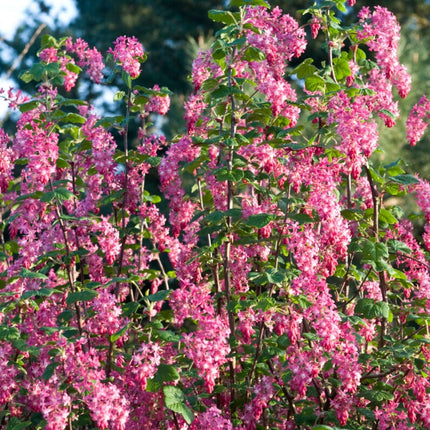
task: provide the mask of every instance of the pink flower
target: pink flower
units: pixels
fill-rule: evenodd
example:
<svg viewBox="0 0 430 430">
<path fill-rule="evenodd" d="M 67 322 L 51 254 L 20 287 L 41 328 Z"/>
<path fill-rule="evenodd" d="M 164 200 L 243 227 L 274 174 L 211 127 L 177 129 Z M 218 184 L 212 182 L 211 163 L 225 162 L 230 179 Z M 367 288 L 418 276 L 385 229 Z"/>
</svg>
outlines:
<svg viewBox="0 0 430 430">
<path fill-rule="evenodd" d="M 228 339 L 230 331 L 226 323 L 220 317 L 216 317 L 201 315 L 199 318 L 199 330 L 188 334 L 183 334 L 183 339 L 185 346 L 185 354 L 194 364 L 200 376 L 204 378 L 206 390 L 210 393 L 214 390 L 215 380 L 219 376 L 222 366 L 228 361 L 227 356 L 230 352 L 230 347 L 228 343 Z"/>
<path fill-rule="evenodd" d="M 206 51 L 200 51 L 197 56 L 192 65 L 192 81 L 194 85 L 194 91 L 197 92 L 200 88 L 202 84 L 207 78 L 211 77 L 215 78 L 222 75 L 222 70 L 220 66 L 213 60 L 212 54 L 210 50 Z"/>
<path fill-rule="evenodd" d="M 18 122 L 18 128 L 14 142 L 14 149 L 18 157 L 27 158 L 29 162 L 22 174 L 23 179 L 34 187 L 39 190 L 43 190 L 44 185 L 48 183 L 53 174 L 56 170 L 56 161 L 58 157 L 58 134 L 51 130 L 52 124 L 41 119 L 44 113 L 40 110 L 37 109 L 23 113 Z"/>
<path fill-rule="evenodd" d="M 411 80 L 404 66 L 399 63 L 397 51 L 400 38 L 400 27 L 394 14 L 382 7 L 376 6 L 374 11 L 371 15 L 369 8 L 364 8 L 359 12 L 360 22 L 363 28 L 357 34 L 358 38 L 364 41 L 371 51 L 375 52 L 376 62 L 385 75 L 386 79 L 396 86 L 402 98 L 409 93 Z"/>
<path fill-rule="evenodd" d="M 187 122 L 187 129 L 189 133 L 194 132 L 196 122 L 198 121 L 199 117 L 204 110 L 207 106 L 207 104 L 204 100 L 202 94 L 192 94 L 185 103 L 185 116 L 184 118 Z"/>
<path fill-rule="evenodd" d="M 422 96 L 418 103 L 413 107 L 406 122 L 407 139 L 412 146 L 415 146 L 418 141 L 420 140 L 428 126 L 428 122 L 430 119 L 430 102 L 426 96 Z"/>
<path fill-rule="evenodd" d="M 353 401 L 352 397 L 346 393 L 342 391 L 338 391 L 335 397 L 331 402 L 331 405 L 334 411 L 335 411 L 336 417 L 339 421 L 341 426 L 345 426 L 348 420 L 352 405 Z"/>
<path fill-rule="evenodd" d="M 226 416 L 226 411 L 224 410 L 222 411 L 215 406 L 212 406 L 204 412 L 200 414 L 194 422 L 190 426 L 189 430 L 233 430 L 232 422 Z"/>
<path fill-rule="evenodd" d="M 147 385 L 147 380 L 154 376 L 161 361 L 161 349 L 159 345 L 155 343 L 143 343 L 139 349 L 134 352 L 130 363 L 128 366 L 128 372 L 133 378 L 135 382 L 139 385 L 142 390 L 145 390 Z"/>
<path fill-rule="evenodd" d="M 48 64 L 50 63 L 57 62 L 58 60 L 57 49 L 53 47 L 49 47 L 51 48 L 46 48 L 40 52 L 40 56 L 41 60 Z"/>
<path fill-rule="evenodd" d="M 114 430 L 125 430 L 128 419 L 129 413 L 127 401 L 125 397 L 115 385 L 111 383 L 106 384 L 98 383 L 92 393 L 85 397 L 86 402 L 87 402 L 91 417 L 96 423 L 99 428 L 108 428 Z"/>
<path fill-rule="evenodd" d="M 315 16 L 313 16 L 310 26 L 311 30 L 311 35 L 313 39 L 317 39 L 316 38 L 318 35 L 319 30 L 321 26 L 320 20 Z"/>
<path fill-rule="evenodd" d="M 100 222 L 93 226 L 93 230 L 97 235 L 98 243 L 101 249 L 105 254 L 106 262 L 111 265 L 115 260 L 119 254 L 121 247 L 119 236 L 119 231 L 113 227 L 110 223 L 106 217 L 102 217 Z"/>
<path fill-rule="evenodd" d="M 101 82 L 103 76 L 102 71 L 105 67 L 104 64 L 102 54 L 95 48 L 90 49 L 87 42 L 86 42 L 79 37 L 74 44 L 70 37 L 66 42 L 66 48 L 68 52 L 75 53 L 78 58 L 78 65 L 83 68 L 85 67 L 87 68 L 87 72 L 90 77 L 94 82 L 99 83 Z"/>
<path fill-rule="evenodd" d="M 9 183 L 13 178 L 13 171 L 14 167 L 13 163 L 15 156 L 13 149 L 7 146 L 10 139 L 3 129 L 0 129 L 0 193 L 5 193 L 8 187 Z"/>
<path fill-rule="evenodd" d="M 170 97 L 167 95 L 161 96 L 163 95 L 151 95 L 145 107 L 145 111 L 149 113 L 150 112 L 161 115 L 166 115 L 170 107 Z M 158 85 L 155 85 L 153 88 L 154 91 L 159 91 L 160 89 Z"/>
<path fill-rule="evenodd" d="M 118 304 L 118 302 L 114 295 L 108 292 L 107 289 L 102 289 L 98 292 L 98 296 L 93 299 L 91 305 L 96 314 L 93 318 L 90 319 L 87 325 L 87 330 L 94 334 L 111 335 L 115 333 L 124 326 L 125 326 L 128 320 L 120 320 L 121 310 Z"/>
<path fill-rule="evenodd" d="M 66 90 L 66 91 L 70 91 L 71 89 L 75 87 L 77 79 L 78 79 L 78 74 L 73 71 L 68 69 L 67 66 L 69 64 L 75 65 L 75 61 L 73 59 L 66 57 L 60 57 L 60 69 L 64 74 L 64 86 Z"/>
<path fill-rule="evenodd" d="M 109 48 L 108 52 L 112 54 L 115 60 L 120 64 L 124 71 L 130 74 L 131 78 L 136 78 L 140 73 L 140 63 L 144 56 L 144 52 L 142 44 L 133 36 L 131 37 L 121 36 L 116 39 L 114 43 L 114 49 Z"/>
<path fill-rule="evenodd" d="M 340 137 L 340 142 L 335 147 L 346 155 L 346 174 L 352 173 L 353 178 L 358 178 L 361 172 L 362 166 L 378 146 L 378 139 L 377 126 L 376 122 L 372 119 L 371 114 L 366 102 L 369 101 L 364 97 L 358 96 L 353 100 L 348 97 L 346 93 L 340 92 L 329 101 L 329 109 L 328 124 L 335 123 L 337 135 Z"/>
</svg>

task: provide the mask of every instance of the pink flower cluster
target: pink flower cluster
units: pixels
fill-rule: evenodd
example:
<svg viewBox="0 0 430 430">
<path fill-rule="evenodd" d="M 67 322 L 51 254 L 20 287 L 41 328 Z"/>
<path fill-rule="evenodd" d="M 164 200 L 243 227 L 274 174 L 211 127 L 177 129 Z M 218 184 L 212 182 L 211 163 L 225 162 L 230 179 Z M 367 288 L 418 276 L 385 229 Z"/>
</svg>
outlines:
<svg viewBox="0 0 430 430">
<path fill-rule="evenodd" d="M 170 99 L 154 85 L 144 109 L 135 116 L 142 121 L 137 146 L 118 152 L 115 138 L 88 104 L 77 103 L 71 123 L 63 127 L 67 114 L 54 115 L 61 100 L 55 89 L 42 84 L 32 109 L 21 114 L 14 139 L 0 129 L 0 205 L 10 230 L 1 254 L 0 331 L 0 407 L 7 411 L 1 425 L 14 416 L 24 419 L 41 414 L 48 430 L 62 430 L 79 419 L 96 428 L 114 430 L 178 430 L 254 430 L 259 427 L 294 429 L 306 412 L 313 413 L 312 422 L 333 426 L 366 425 L 363 409 L 373 410 L 379 429 L 429 427 L 430 397 L 428 331 L 410 332 L 430 311 L 430 278 L 426 254 L 407 221 L 376 229 L 372 222 L 373 198 L 369 183 L 362 171 L 377 146 L 377 114 L 390 126 L 399 112 L 391 94 L 393 85 L 405 96 L 409 85 L 405 70 L 397 61 L 398 27 L 392 15 L 382 8 L 362 9 L 359 37 L 374 52 L 379 68 L 364 71 L 352 58 L 353 75 L 346 91 L 305 92 L 305 106 L 317 117 L 313 138 L 308 130 L 288 130 L 297 124 L 300 112 L 295 91 L 285 77 L 286 65 L 306 50 L 305 32 L 294 19 L 277 9 L 244 8 L 244 22 L 234 32 L 235 39 L 221 62 L 211 50 L 199 54 L 192 68 L 194 92 L 186 103 L 187 132 L 169 145 L 158 167 L 162 192 L 169 202 L 168 220 L 157 203 L 161 199 L 144 189 L 149 171 L 166 143 L 163 137 L 146 135 L 145 118 L 152 113 L 166 115 Z M 74 85 L 77 67 L 85 67 L 94 81 L 102 80 L 102 57 L 82 40 L 67 39 L 64 52 L 50 47 L 39 53 L 43 63 L 59 62 L 68 90 Z M 121 36 L 109 51 L 118 65 L 133 78 L 138 78 L 145 51 L 137 39 Z M 417 142 L 427 124 L 430 102 L 424 97 L 412 112 L 408 125 L 410 141 Z M 377 263 L 391 265 L 391 269 L 377 270 L 354 248 L 362 241 L 387 250 Z M 430 223 L 430 184 L 422 180 L 414 189 L 420 207 Z M 358 312 L 360 300 L 382 309 L 395 296 L 391 319 Z M 376 407 L 366 396 L 380 385 L 390 393 Z M 312 19 L 311 37 L 317 37 L 322 22 Z M 168 385 L 178 390 L 175 404 L 164 390 Z M 427 224 L 423 240 L 430 250 L 430 228 Z M 347 178 L 353 183 L 342 198 Z M 14 181 L 15 161 L 21 178 Z M 356 214 L 361 223 L 346 219 Z M 14 106 L 20 97 L 8 96 Z"/>
<path fill-rule="evenodd" d="M 102 217 L 101 221 L 93 226 L 93 231 L 97 237 L 99 246 L 101 250 L 105 255 L 105 258 L 108 264 L 112 264 L 118 256 L 121 248 L 120 244 L 119 235 L 119 231 L 113 227 L 111 223 L 106 218 Z"/>
<path fill-rule="evenodd" d="M 253 72 L 260 92 L 265 95 L 272 106 L 272 112 L 276 116 L 281 114 L 290 120 L 290 126 L 294 127 L 298 119 L 299 110 L 288 101 L 296 101 L 297 96 L 289 83 L 283 78 L 287 63 L 294 57 L 299 57 L 306 49 L 305 32 L 291 16 L 284 14 L 280 8 L 276 7 L 269 13 L 265 7 L 257 7 L 255 8 L 248 8 L 246 21 L 258 28 L 259 32 L 247 31 L 247 40 L 250 45 L 262 51 L 265 56 L 265 60 L 249 62 L 249 66 Z"/>
<path fill-rule="evenodd" d="M 162 116 L 166 115 L 169 110 L 170 106 L 170 97 L 167 95 L 161 96 L 163 95 L 153 95 L 149 98 L 148 102 L 145 106 L 145 111 L 149 113 L 151 112 L 157 114 L 162 115 Z M 156 84 L 153 88 L 153 91 L 159 91 L 160 87 Z"/>
<path fill-rule="evenodd" d="M 368 108 L 366 97 L 355 97 L 353 101 L 346 93 L 342 92 L 331 99 L 328 106 L 329 110 L 328 123 L 335 123 L 337 133 L 341 140 L 337 147 L 346 156 L 344 172 L 351 175 L 356 178 L 360 175 L 362 167 L 377 147 L 378 143 L 377 123 L 371 117 L 371 113 Z"/>
<path fill-rule="evenodd" d="M 31 184 L 34 190 L 42 190 L 54 173 L 56 169 L 56 163 L 58 156 L 58 134 L 54 130 L 54 124 L 40 119 L 43 115 L 42 108 L 23 113 L 18 122 L 18 129 L 14 141 L 14 150 L 17 157 L 26 157 L 28 160 L 27 166 L 21 175 L 27 184 Z"/>
<path fill-rule="evenodd" d="M 75 53 L 78 58 L 78 65 L 82 68 L 86 68 L 88 74 L 93 82 L 100 83 L 103 77 L 103 73 L 102 72 L 105 66 L 104 65 L 102 54 L 95 48 L 90 49 L 87 42 L 79 38 L 73 43 L 72 39 L 70 37 L 66 42 L 66 50 L 71 53 Z"/>
<path fill-rule="evenodd" d="M 114 42 L 114 49 L 110 48 L 108 52 L 112 54 L 115 61 L 117 61 L 125 72 L 129 73 L 132 78 L 136 78 L 140 73 L 140 64 L 143 59 L 144 55 L 144 50 L 142 45 L 133 35 L 132 37 L 120 36 Z"/>
<path fill-rule="evenodd" d="M 7 145 L 10 140 L 9 136 L 0 128 L 0 192 L 5 193 L 8 187 L 9 183 L 13 178 L 13 162 L 15 157 L 14 152 L 12 148 Z"/>
<path fill-rule="evenodd" d="M 212 406 L 205 411 L 206 412 L 201 413 L 197 419 L 193 422 L 189 428 L 189 430 L 204 430 L 202 429 L 211 430 L 233 430 L 233 426 L 230 419 L 226 418 L 226 411 L 218 409 L 216 406 Z"/>
<path fill-rule="evenodd" d="M 89 76 L 91 80 L 97 83 L 100 83 L 103 77 L 102 72 L 105 66 L 103 60 L 102 54 L 95 48 L 90 48 L 87 42 L 79 38 L 74 43 L 72 38 L 68 38 L 65 43 L 65 52 L 53 47 L 49 47 L 42 50 L 39 55 L 42 61 L 47 64 L 58 62 L 60 63 L 60 68 L 64 75 L 64 85 L 66 90 L 69 91 L 75 86 L 78 78 L 78 74 L 76 71 L 75 61 L 68 53 L 77 55 L 77 65 L 82 68 L 86 68 Z"/>
<path fill-rule="evenodd" d="M 397 53 L 400 36 L 400 27 L 394 14 L 389 11 L 384 7 L 376 6 L 372 14 L 368 7 L 363 7 L 359 14 L 360 22 L 363 27 L 357 34 L 358 38 L 365 42 L 371 51 L 375 53 L 377 63 L 384 73 L 386 78 L 397 88 L 401 97 L 404 98 L 409 93 L 411 84 L 411 78 L 404 65 L 400 64 Z"/>
<path fill-rule="evenodd" d="M 28 102 L 31 98 L 29 96 L 24 94 L 21 90 L 15 90 L 11 87 L 6 93 L 4 89 L 0 87 L 0 98 L 2 98 L 8 102 L 8 108 L 11 109 L 18 109 L 18 108 L 20 104 Z"/>
<path fill-rule="evenodd" d="M 218 317 L 200 317 L 198 331 L 183 334 L 183 339 L 185 346 L 185 353 L 192 361 L 197 369 L 199 374 L 205 380 L 205 387 L 210 394 L 215 386 L 216 379 L 220 374 L 220 370 L 224 364 L 228 362 L 226 357 L 230 351 L 230 347 L 227 341 L 230 331 L 224 320 Z"/>
<path fill-rule="evenodd" d="M 425 119 L 430 120 L 430 102 L 426 96 L 422 96 L 417 104 L 413 106 L 413 107 L 406 122 L 407 138 L 408 142 L 413 146 L 420 140 L 428 126 L 428 122 L 425 122 Z"/>
<path fill-rule="evenodd" d="M 268 9 L 261 6 L 261 7 L 248 8 L 245 23 L 250 23 L 260 30 L 257 32 L 249 31 L 247 34 L 247 39 L 250 45 L 261 50 L 265 55 L 267 64 L 272 70 L 273 75 L 277 80 L 283 75 L 286 61 L 290 61 L 294 57 L 298 57 L 305 51 L 307 43 L 305 31 L 299 25 L 290 15 L 286 14 L 278 7 L 273 8 L 270 13 Z"/>
</svg>

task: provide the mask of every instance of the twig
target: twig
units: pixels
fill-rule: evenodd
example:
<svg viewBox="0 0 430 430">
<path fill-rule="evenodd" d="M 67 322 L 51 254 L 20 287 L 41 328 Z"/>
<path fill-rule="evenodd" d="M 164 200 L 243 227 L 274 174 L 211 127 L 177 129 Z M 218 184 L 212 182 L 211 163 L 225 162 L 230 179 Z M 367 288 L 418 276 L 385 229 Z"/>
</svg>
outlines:
<svg viewBox="0 0 430 430">
<path fill-rule="evenodd" d="M 15 60 L 12 65 L 7 72 L 5 78 L 9 78 L 14 71 L 19 65 L 24 57 L 28 52 L 30 48 L 34 43 L 37 38 L 43 30 L 47 25 L 45 23 L 41 23 L 34 33 L 29 41 L 25 46 L 21 53 L 20 54 Z"/>
</svg>

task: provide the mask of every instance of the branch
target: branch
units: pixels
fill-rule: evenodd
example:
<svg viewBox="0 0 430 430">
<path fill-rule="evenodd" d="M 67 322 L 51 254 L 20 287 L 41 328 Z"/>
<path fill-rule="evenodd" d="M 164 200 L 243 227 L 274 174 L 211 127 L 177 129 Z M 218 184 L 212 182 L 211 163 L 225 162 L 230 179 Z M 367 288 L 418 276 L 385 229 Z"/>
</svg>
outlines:
<svg viewBox="0 0 430 430">
<path fill-rule="evenodd" d="M 30 48 L 34 43 L 37 38 L 43 30 L 47 25 L 45 23 L 41 23 L 34 33 L 29 41 L 25 46 L 24 48 L 20 54 L 15 60 L 12 65 L 7 72 L 5 76 L 6 79 L 10 77 L 11 75 L 19 65 L 24 57 L 28 52 Z"/>
</svg>

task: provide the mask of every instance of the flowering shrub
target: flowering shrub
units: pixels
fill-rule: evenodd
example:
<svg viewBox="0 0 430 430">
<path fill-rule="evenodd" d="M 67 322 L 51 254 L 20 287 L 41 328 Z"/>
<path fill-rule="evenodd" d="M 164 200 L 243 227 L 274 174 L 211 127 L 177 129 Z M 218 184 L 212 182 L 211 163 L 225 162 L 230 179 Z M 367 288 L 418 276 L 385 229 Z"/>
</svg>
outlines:
<svg viewBox="0 0 430 430">
<path fill-rule="evenodd" d="M 430 305 L 429 245 L 430 183 L 406 173 L 401 161 L 385 166 L 369 159 L 378 147 L 378 127 L 393 127 L 399 112 L 392 89 L 405 98 L 410 88 L 410 78 L 396 56 L 400 28 L 392 14 L 382 7 L 361 9 L 357 24 L 344 27 L 337 16 L 346 9 L 342 0 L 327 1 L 302 12 L 309 18 L 304 28 L 278 8 L 270 10 L 264 0 L 230 0 L 235 11 L 209 11 L 211 19 L 224 24 L 211 48 L 194 60 L 192 76 L 194 91 L 186 103 L 187 131 L 170 142 L 149 132 L 151 116 L 167 114 L 170 99 L 168 89 L 146 88 L 135 83 L 146 57 L 141 43 L 124 35 L 116 40 L 105 58 L 83 40 L 43 38 L 39 62 L 21 75 L 25 83 L 35 82 L 36 92 L 30 99 L 12 90 L 1 94 L 20 115 L 14 137 L 0 130 L 0 202 L 2 250 L 0 254 L 0 421 L 4 429 L 237 429 L 385 429 L 430 428 L 430 339 L 428 330 Z M 67 98 L 83 68 L 94 82 L 110 82 L 103 77 L 108 66 L 122 77 L 122 86 L 114 97 L 123 115 L 101 118 L 87 101 Z M 388 206 L 387 196 L 401 196 L 414 192 L 426 223 L 424 235 L 418 239 L 400 207 Z M 411 145 L 422 137 L 430 107 L 425 95 L 412 111 L 407 126 Z M 305 56 L 308 26 L 311 38 L 324 38 L 328 61 L 318 66 Z M 168 220 L 161 212 L 161 197 L 146 191 L 146 176 L 156 166 L 160 179 L 160 190 L 168 203 Z M 128 127 L 131 122 L 139 123 L 138 144 L 131 146 Z M 290 61 L 302 60 L 292 71 Z"/>
</svg>

